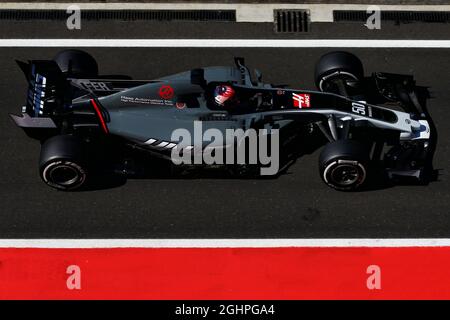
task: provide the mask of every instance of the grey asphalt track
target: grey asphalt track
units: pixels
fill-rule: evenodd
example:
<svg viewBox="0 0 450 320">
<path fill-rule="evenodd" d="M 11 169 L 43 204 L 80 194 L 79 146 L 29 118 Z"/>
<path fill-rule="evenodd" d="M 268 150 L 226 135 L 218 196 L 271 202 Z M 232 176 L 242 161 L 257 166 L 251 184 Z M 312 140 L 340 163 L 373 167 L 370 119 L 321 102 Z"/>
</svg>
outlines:
<svg viewBox="0 0 450 320">
<path fill-rule="evenodd" d="M 37 170 L 39 144 L 27 138 L 8 118 L 8 113 L 19 113 L 25 98 L 26 82 L 13 59 L 50 59 L 59 48 L 0 48 L 0 97 L 0 178 L 0 238 L 311 238 L 450 237 L 450 181 L 448 171 L 450 167 L 450 104 L 450 49 L 349 49 L 361 57 L 368 72 L 383 71 L 414 74 L 419 85 L 429 86 L 434 98 L 428 104 L 439 133 L 439 141 L 434 163 L 436 169 L 441 169 L 438 180 L 427 186 L 398 186 L 355 193 L 343 193 L 332 190 L 324 185 L 317 173 L 317 160 L 319 151 L 299 159 L 285 174 L 276 179 L 262 180 L 227 179 L 152 179 L 130 180 L 124 185 L 100 190 L 66 193 L 50 189 L 41 182 Z M 102 73 L 129 74 L 136 78 L 153 78 L 199 66 L 233 64 L 233 56 L 244 56 L 249 67 L 261 69 L 267 82 L 288 83 L 295 87 L 312 88 L 314 63 L 322 53 L 340 48 L 306 49 L 178 48 L 85 48 L 99 60 Z"/>
<path fill-rule="evenodd" d="M 383 39 L 448 39 L 450 35 L 449 23 L 397 23 L 390 21 L 384 21 L 381 25 L 381 30 L 368 30 L 361 22 L 337 23 L 312 23 L 309 32 L 301 33 L 274 33 L 274 23 L 244 23 L 216 22 L 205 22 L 133 21 L 117 21 L 110 23 L 103 21 L 82 21 L 80 30 L 68 30 L 64 21 L 50 21 L 42 20 L 32 21 L 0 20 L 0 38 L 51 38 L 72 38 L 77 39 L 90 38 L 165 39 L 176 39 L 180 38 L 191 39 L 203 38 L 224 39 L 238 38 L 243 39 Z"/>
</svg>

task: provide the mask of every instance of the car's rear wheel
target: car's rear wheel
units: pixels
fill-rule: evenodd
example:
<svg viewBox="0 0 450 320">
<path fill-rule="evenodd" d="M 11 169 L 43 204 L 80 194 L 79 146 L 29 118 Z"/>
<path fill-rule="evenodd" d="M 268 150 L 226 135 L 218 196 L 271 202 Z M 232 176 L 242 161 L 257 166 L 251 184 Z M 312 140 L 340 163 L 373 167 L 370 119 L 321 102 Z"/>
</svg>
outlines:
<svg viewBox="0 0 450 320">
<path fill-rule="evenodd" d="M 96 61 L 91 55 L 84 51 L 74 49 L 70 49 L 59 52 L 53 59 L 57 64 L 63 73 L 65 73 L 68 77 L 83 78 L 92 78 L 98 76 L 98 66 Z"/>
<path fill-rule="evenodd" d="M 78 189 L 85 185 L 87 178 L 87 162 L 84 158 L 84 153 L 82 141 L 73 136 L 67 135 L 59 135 L 49 139 L 41 146 L 40 165 L 40 174 L 43 181 L 48 185 L 56 189 L 68 191 Z"/>
<path fill-rule="evenodd" d="M 361 81 L 364 77 L 364 73 L 363 66 L 359 58 L 350 53 L 341 51 L 331 52 L 326 54 L 321 57 L 316 65 L 315 72 L 315 81 L 318 89 L 324 92 L 330 92 L 344 95 L 348 95 L 346 91 L 354 91 L 359 86 Z"/>
<path fill-rule="evenodd" d="M 359 142 L 350 140 L 340 140 L 327 144 L 319 156 L 319 168 L 321 177 L 326 184 L 335 189 L 345 191 L 353 191 L 359 189 L 367 181 L 369 158 L 369 152 L 367 147 L 363 144 Z"/>
</svg>

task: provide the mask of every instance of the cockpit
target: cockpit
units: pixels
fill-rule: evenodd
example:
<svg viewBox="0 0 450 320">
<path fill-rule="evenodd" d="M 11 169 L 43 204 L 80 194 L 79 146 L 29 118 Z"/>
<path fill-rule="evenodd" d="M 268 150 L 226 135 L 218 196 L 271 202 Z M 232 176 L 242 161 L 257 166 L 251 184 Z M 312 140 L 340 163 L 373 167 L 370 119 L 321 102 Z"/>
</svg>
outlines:
<svg viewBox="0 0 450 320">
<path fill-rule="evenodd" d="M 273 93 L 269 90 L 262 90 L 256 87 L 254 88 L 245 87 L 228 83 L 209 83 L 205 91 L 207 96 L 208 108 L 216 110 L 225 110 L 235 114 L 251 112 L 262 110 L 269 110 L 273 108 Z"/>
</svg>

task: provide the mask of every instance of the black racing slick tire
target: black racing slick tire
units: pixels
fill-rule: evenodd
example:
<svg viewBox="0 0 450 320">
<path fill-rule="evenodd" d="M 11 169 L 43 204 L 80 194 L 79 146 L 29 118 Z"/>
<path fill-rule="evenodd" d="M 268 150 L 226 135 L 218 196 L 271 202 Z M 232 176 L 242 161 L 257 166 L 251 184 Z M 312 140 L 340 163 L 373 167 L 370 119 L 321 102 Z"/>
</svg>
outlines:
<svg viewBox="0 0 450 320">
<path fill-rule="evenodd" d="M 42 180 L 48 185 L 59 190 L 69 191 L 78 189 L 85 185 L 87 180 L 87 162 L 84 158 L 85 153 L 82 141 L 76 137 L 69 135 L 59 135 L 51 138 L 44 142 L 41 148 L 39 167 Z"/>
<path fill-rule="evenodd" d="M 348 83 L 359 83 L 364 77 L 364 72 L 362 63 L 358 57 L 348 52 L 340 51 L 328 53 L 322 56 L 317 63 L 315 69 L 315 82 L 318 89 L 324 92 L 332 92 L 336 93 L 334 88 L 335 86 L 336 80 L 342 80 Z"/>
<path fill-rule="evenodd" d="M 337 190 L 346 191 L 353 191 L 357 190 L 363 186 L 367 179 L 369 164 L 369 151 L 366 145 L 360 142 L 351 140 L 339 140 L 328 144 L 327 144 L 320 154 L 319 161 L 319 169 L 321 177 L 327 185 Z"/>
<path fill-rule="evenodd" d="M 57 64 L 63 73 L 65 73 L 68 77 L 81 78 L 93 78 L 98 76 L 98 66 L 96 61 L 91 55 L 86 52 L 81 50 L 70 49 L 59 52 L 53 59 Z"/>
</svg>

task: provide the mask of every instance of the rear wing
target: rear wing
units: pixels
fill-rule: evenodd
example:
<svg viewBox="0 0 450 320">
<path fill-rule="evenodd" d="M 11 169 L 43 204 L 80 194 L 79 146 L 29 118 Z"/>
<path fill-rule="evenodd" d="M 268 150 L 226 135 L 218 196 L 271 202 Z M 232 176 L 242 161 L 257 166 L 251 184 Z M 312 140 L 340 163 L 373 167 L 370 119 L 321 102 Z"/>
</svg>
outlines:
<svg viewBox="0 0 450 320">
<path fill-rule="evenodd" d="M 32 117 L 45 117 L 51 115 L 55 109 L 63 107 L 66 103 L 70 103 L 70 97 L 67 97 L 66 94 L 69 83 L 55 61 L 39 60 L 34 60 L 27 63 L 26 62 L 16 61 L 24 73 L 28 83 L 27 99 L 25 107 L 23 111 Z"/>
</svg>

